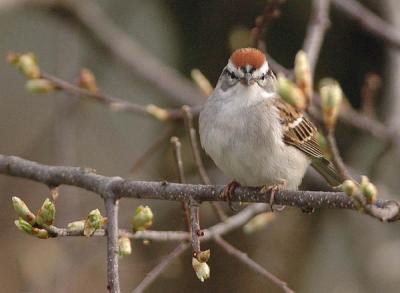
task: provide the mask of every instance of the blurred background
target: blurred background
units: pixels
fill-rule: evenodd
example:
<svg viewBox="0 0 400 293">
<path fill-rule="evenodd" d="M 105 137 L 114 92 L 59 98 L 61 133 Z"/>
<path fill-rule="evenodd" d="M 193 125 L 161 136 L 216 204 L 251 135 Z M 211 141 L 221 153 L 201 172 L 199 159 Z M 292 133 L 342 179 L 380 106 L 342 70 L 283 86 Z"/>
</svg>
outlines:
<svg viewBox="0 0 400 293">
<path fill-rule="evenodd" d="M 140 180 L 177 180 L 171 147 L 166 138 L 162 147 L 135 172 L 131 172 L 132 166 L 166 128 L 154 120 L 132 114 L 112 112 L 103 105 L 58 93 L 47 95 L 31 95 L 24 90 L 25 78 L 2 60 L 0 66 L 0 153 L 16 155 L 46 164 L 94 167 L 98 173 Z M 241 229 L 228 234 L 225 238 L 291 286 L 297 292 L 397 292 L 400 285 L 400 247 L 399 224 L 383 224 L 369 217 L 350 211 L 321 210 L 309 215 L 291 208 L 276 216 L 274 221 L 260 231 L 246 236 Z M 233 49 L 250 44 L 249 30 L 253 27 L 255 17 L 261 14 L 267 1 L 229 0 L 212 1 L 105 0 L 94 2 L 111 21 L 154 56 L 174 68 L 189 79 L 191 69 L 198 68 L 215 84 L 221 71 Z M 150 103 L 172 107 L 180 104 L 139 76 L 98 41 L 72 13 L 43 1 L 24 1 L 0 0 L 0 56 L 4 60 L 8 51 L 25 52 L 30 51 L 36 53 L 41 69 L 75 83 L 82 67 L 91 68 L 103 92 L 140 104 Z M 106 292 L 106 240 L 98 237 L 87 239 L 82 237 L 39 240 L 19 232 L 13 224 L 15 217 L 10 196 L 18 195 L 35 211 L 50 193 L 44 185 L 20 179 L 0 176 L 0 283 L 2 292 Z M 331 27 L 326 36 L 316 71 L 316 80 L 329 76 L 338 79 L 354 108 L 360 107 L 360 93 L 366 74 L 373 72 L 382 77 L 382 89 L 376 97 L 377 120 L 400 127 L 400 53 L 364 31 L 339 11 L 331 7 Z M 281 292 L 273 284 L 250 271 L 214 244 L 208 241 L 202 248 L 211 248 L 211 278 L 204 283 L 198 281 L 192 269 L 189 250 L 177 260 L 151 285 L 148 292 Z M 337 137 L 344 159 L 358 174 L 367 174 L 386 196 L 396 198 L 400 186 L 399 175 L 400 159 L 397 153 L 369 135 L 339 123 Z M 282 65 L 291 68 L 296 53 L 301 48 L 310 14 L 311 1 L 289 0 L 282 6 L 281 16 L 270 25 L 266 38 L 268 51 Z M 132 255 L 120 261 L 122 292 L 130 292 L 161 259 L 175 247 L 175 243 L 152 243 L 145 245 L 140 241 L 134 241 Z M 99 208 L 104 214 L 103 201 L 97 196 L 72 187 L 62 187 L 57 202 L 56 226 L 64 227 L 72 221 L 84 218 L 91 209 Z M 129 227 L 135 207 L 142 203 L 150 205 L 155 214 L 154 230 L 184 230 L 179 203 L 160 201 L 122 200 L 120 204 L 120 227 Z M 360 1 L 400 30 L 400 2 L 393 0 L 375 1 Z M 185 167 L 190 182 L 199 182 L 183 127 L 178 127 L 173 133 L 182 138 Z M 217 221 L 208 204 L 202 204 L 201 225 L 207 227 Z M 207 164 L 213 182 L 223 184 L 228 181 L 207 158 Z M 303 189 L 321 189 L 307 176 Z M 77 5 L 86 5 L 87 0 Z"/>
</svg>

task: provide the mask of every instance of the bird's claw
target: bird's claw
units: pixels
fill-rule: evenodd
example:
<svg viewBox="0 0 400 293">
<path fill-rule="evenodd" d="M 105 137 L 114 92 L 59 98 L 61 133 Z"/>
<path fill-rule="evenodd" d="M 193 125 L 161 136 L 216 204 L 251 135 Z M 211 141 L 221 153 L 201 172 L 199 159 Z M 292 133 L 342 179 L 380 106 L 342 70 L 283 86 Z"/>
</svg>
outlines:
<svg viewBox="0 0 400 293">
<path fill-rule="evenodd" d="M 273 205 L 276 192 L 277 192 L 284 189 L 286 186 L 287 185 L 287 181 L 282 179 L 281 181 L 272 185 L 267 185 L 263 186 L 260 192 L 265 193 L 270 193 L 270 198 L 268 203 L 270 206 L 271 212 L 274 212 L 275 210 L 279 212 L 283 211 L 285 208 L 285 206 L 281 206 L 277 207 L 274 209 Z"/>
<path fill-rule="evenodd" d="M 237 212 L 239 210 L 232 206 L 233 205 L 231 200 L 234 192 L 237 187 L 241 186 L 238 182 L 234 181 L 229 182 L 224 188 L 223 193 L 224 200 L 228 202 L 229 208 L 233 211 Z"/>
</svg>

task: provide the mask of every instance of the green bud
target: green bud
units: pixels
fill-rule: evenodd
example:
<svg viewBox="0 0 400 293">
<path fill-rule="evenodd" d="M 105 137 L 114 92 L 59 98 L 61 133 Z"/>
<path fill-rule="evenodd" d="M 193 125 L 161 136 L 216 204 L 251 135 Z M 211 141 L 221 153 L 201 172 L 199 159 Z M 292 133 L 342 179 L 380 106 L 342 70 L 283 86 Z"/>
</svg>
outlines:
<svg viewBox="0 0 400 293">
<path fill-rule="evenodd" d="M 369 181 L 368 177 L 364 176 L 362 176 L 361 185 L 360 183 L 361 192 L 366 199 L 367 203 L 370 204 L 375 204 L 375 203 L 377 199 L 377 190 L 376 186 Z"/>
<path fill-rule="evenodd" d="M 101 229 L 104 225 L 107 219 L 103 217 L 98 209 L 95 210 L 92 210 L 89 214 L 85 222 L 84 227 L 84 235 L 88 237 L 92 236 L 96 230 Z"/>
<path fill-rule="evenodd" d="M 39 69 L 35 55 L 31 53 L 20 54 L 12 53 L 12 52 L 7 55 L 7 61 L 18 69 L 26 76 L 30 79 L 36 79 L 40 77 L 40 69 Z"/>
<path fill-rule="evenodd" d="M 131 246 L 131 242 L 129 238 L 125 236 L 123 236 L 118 239 L 118 248 L 119 246 L 118 252 L 121 257 L 126 256 L 131 254 L 132 250 Z"/>
<path fill-rule="evenodd" d="M 202 262 L 198 261 L 194 256 L 192 259 L 192 266 L 199 280 L 202 282 L 210 277 L 210 268 L 206 262 Z"/>
<path fill-rule="evenodd" d="M 78 220 L 80 221 L 75 221 L 68 224 L 67 227 L 67 231 L 70 232 L 82 232 L 84 229 L 85 224 L 85 220 Z"/>
<path fill-rule="evenodd" d="M 308 100 L 308 104 L 309 104 L 311 97 L 312 99 L 313 89 L 313 83 L 310 66 L 308 58 L 305 52 L 304 51 L 300 51 L 296 54 L 295 61 L 294 72 L 297 86 L 302 90 L 305 96 Z"/>
<path fill-rule="evenodd" d="M 348 195 L 350 197 L 354 195 L 357 189 L 357 186 L 353 180 L 349 180 L 349 179 L 343 182 L 341 186 L 342 191 Z"/>
<path fill-rule="evenodd" d="M 150 207 L 141 205 L 140 206 L 136 208 L 134 217 L 132 222 L 134 231 L 141 231 L 145 230 L 151 226 L 153 222 L 153 213 Z"/>
<path fill-rule="evenodd" d="M 321 80 L 319 90 L 321 98 L 321 103 L 323 115 L 324 122 L 327 128 L 331 130 L 335 127 L 338 113 L 343 99 L 343 93 L 341 88 L 337 81 L 329 78 L 324 78 L 326 79 Z"/>
<path fill-rule="evenodd" d="M 291 81 L 285 77 L 281 74 L 278 74 L 277 84 L 277 88 L 279 96 L 286 102 L 298 109 L 302 111 L 306 108 L 307 104 L 306 98 L 303 92 Z"/>
<path fill-rule="evenodd" d="M 53 221 L 54 223 L 55 215 L 56 211 L 54 203 L 49 199 L 47 198 L 38 212 L 36 218 L 36 223 L 41 226 L 47 226 L 52 225 Z"/>
<path fill-rule="evenodd" d="M 14 209 L 19 217 L 20 217 L 29 223 L 32 224 L 35 222 L 35 216 L 29 209 L 25 203 L 19 198 L 15 196 L 13 196 L 12 199 Z"/>
<path fill-rule="evenodd" d="M 55 90 L 56 88 L 52 82 L 46 79 L 31 79 L 26 82 L 26 88 L 29 92 L 37 94 L 46 94 L 51 92 Z"/>
<path fill-rule="evenodd" d="M 251 234 L 263 228 L 271 222 L 277 217 L 274 213 L 266 212 L 258 215 L 257 215 L 247 222 L 243 227 L 243 231 L 247 234 Z"/>
<path fill-rule="evenodd" d="M 26 221 L 21 217 L 19 217 L 19 220 L 15 220 L 14 222 L 17 228 L 20 230 L 29 234 L 32 234 L 32 225 Z"/>
</svg>

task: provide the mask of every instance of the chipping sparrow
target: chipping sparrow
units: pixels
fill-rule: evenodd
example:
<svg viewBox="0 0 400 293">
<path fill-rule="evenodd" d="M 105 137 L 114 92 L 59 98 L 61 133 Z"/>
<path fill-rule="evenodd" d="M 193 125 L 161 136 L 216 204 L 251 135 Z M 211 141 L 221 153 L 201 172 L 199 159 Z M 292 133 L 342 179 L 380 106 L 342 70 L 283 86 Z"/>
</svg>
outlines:
<svg viewBox="0 0 400 293">
<path fill-rule="evenodd" d="M 218 83 L 214 91 L 207 101 L 200 115 L 199 126 L 199 132 L 202 146 L 218 167 L 240 185 L 249 186 L 276 186 L 283 183 L 286 189 L 296 190 L 301 182 L 307 167 L 310 163 L 332 186 L 340 185 L 341 181 L 332 164 L 323 155 L 316 138 L 317 128 L 303 114 L 279 98 L 276 93 L 275 84 L 276 79 L 268 64 L 265 56 L 261 51 L 251 48 L 244 48 L 235 51 L 231 56 L 219 79 Z"/>
</svg>

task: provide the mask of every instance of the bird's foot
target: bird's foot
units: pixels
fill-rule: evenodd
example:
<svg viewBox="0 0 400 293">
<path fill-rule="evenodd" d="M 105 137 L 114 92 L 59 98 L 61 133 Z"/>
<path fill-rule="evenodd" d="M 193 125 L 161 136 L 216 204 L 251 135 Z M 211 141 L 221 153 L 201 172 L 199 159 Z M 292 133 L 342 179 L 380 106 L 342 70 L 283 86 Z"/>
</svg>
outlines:
<svg viewBox="0 0 400 293">
<path fill-rule="evenodd" d="M 260 192 L 265 193 L 270 193 L 270 199 L 268 204 L 270 205 L 271 212 L 273 212 L 276 210 L 275 209 L 280 212 L 281 210 L 282 212 L 285 208 L 285 206 L 279 206 L 274 209 L 273 204 L 274 206 L 274 200 L 276 192 L 285 189 L 286 185 L 287 185 L 287 181 L 283 179 L 280 179 L 279 182 L 275 183 L 272 185 L 266 185 L 261 188 Z"/>
<path fill-rule="evenodd" d="M 231 181 L 231 182 L 227 184 L 224 188 L 223 193 L 224 200 L 227 201 L 230 209 L 236 212 L 239 211 L 235 208 L 234 208 L 231 200 L 234 192 L 236 188 L 242 186 L 236 181 Z"/>
</svg>

